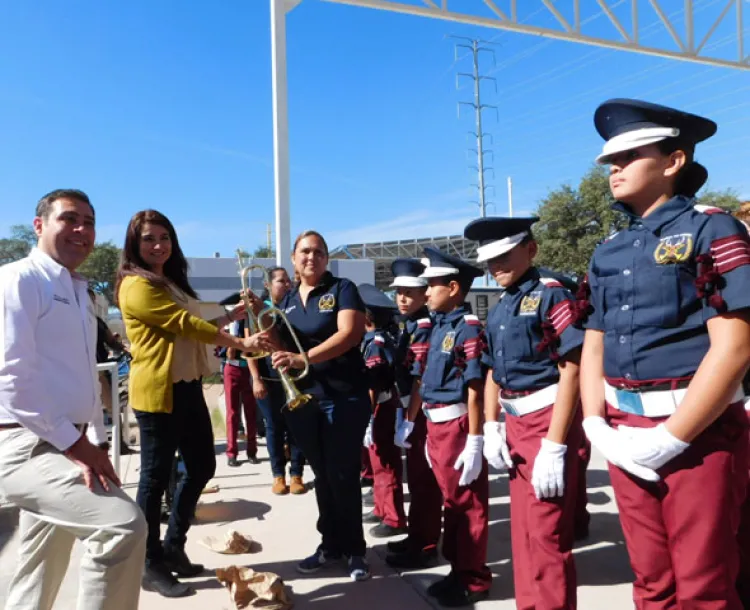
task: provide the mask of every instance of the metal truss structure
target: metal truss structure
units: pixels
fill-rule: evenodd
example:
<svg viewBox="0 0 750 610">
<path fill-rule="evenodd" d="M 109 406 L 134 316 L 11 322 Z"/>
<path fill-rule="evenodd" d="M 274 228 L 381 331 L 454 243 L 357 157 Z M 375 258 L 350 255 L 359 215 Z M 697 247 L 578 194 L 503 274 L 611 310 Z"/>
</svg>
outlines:
<svg viewBox="0 0 750 610">
<path fill-rule="evenodd" d="M 430 246 L 435 247 L 469 262 L 476 261 L 477 242 L 467 240 L 461 235 L 451 236 L 392 241 L 352 244 L 337 247 L 330 252 L 330 259 L 362 259 L 366 258 L 375 261 L 375 285 L 382 290 L 387 290 L 392 278 L 390 267 L 392 262 L 398 258 L 422 258 L 424 246 Z"/>
<path fill-rule="evenodd" d="M 719 9 L 710 19 L 697 13 L 707 5 L 691 0 L 683 0 L 679 14 L 685 25 L 678 26 L 677 19 L 665 11 L 668 0 L 525 0 L 321 0 L 327 2 L 414 15 L 526 34 L 714 66 L 750 71 L 750 55 L 745 47 L 745 10 L 750 11 L 750 2 L 746 0 L 716 0 Z M 269 0 L 271 8 L 272 68 L 275 198 L 276 208 L 276 249 L 278 262 L 290 260 L 289 178 L 286 61 L 286 15 L 303 0 Z M 660 37 L 660 45 L 644 44 L 644 22 L 655 19 L 663 26 L 665 36 Z M 728 28 L 733 32 L 729 37 L 734 49 L 730 56 L 717 56 L 715 50 L 725 46 Z M 555 20 L 554 28 L 547 24 L 551 15 Z M 602 28 L 603 18 L 609 24 L 609 28 Z"/>
</svg>

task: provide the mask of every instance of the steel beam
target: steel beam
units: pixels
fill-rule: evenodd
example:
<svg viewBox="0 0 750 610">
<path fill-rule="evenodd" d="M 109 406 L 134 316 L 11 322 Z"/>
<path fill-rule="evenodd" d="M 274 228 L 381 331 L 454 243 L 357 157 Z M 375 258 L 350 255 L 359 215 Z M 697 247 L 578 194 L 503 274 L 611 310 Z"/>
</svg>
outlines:
<svg viewBox="0 0 750 610">
<path fill-rule="evenodd" d="M 696 46 L 694 25 L 696 9 L 692 0 L 684 1 L 686 31 L 684 38 L 679 34 L 658 0 L 648 0 L 654 10 L 677 46 L 677 51 L 640 43 L 640 27 L 638 9 L 638 0 L 631 0 L 632 25 L 630 33 L 618 19 L 606 0 L 597 0 L 603 14 L 625 40 L 614 40 L 591 34 L 585 34 L 581 31 L 580 10 L 580 0 L 571 0 L 575 18 L 573 26 L 567 21 L 558 8 L 563 0 L 534 0 L 559 22 L 563 29 L 521 22 L 518 17 L 515 0 L 510 1 L 511 10 L 509 15 L 500 9 L 496 0 L 443 0 L 440 8 L 422 4 L 412 4 L 404 0 L 322 0 L 328 2 L 433 18 L 460 23 L 540 36 L 601 47 L 702 64 L 745 70 L 750 70 L 750 63 L 745 55 L 742 3 L 747 0 L 728 0 L 728 6 L 701 42 Z M 733 4 L 736 8 L 737 25 L 736 34 L 736 59 L 727 59 L 700 54 Z M 459 11 L 483 6 L 490 9 L 493 16 L 486 17 Z"/>
</svg>

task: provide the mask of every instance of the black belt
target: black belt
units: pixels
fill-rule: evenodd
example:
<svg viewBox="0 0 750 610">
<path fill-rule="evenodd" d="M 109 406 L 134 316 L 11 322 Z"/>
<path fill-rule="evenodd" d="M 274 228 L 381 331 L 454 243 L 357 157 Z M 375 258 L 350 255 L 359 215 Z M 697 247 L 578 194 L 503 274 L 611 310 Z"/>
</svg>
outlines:
<svg viewBox="0 0 750 610">
<path fill-rule="evenodd" d="M 0 424 L 0 431 L 22 428 L 23 426 L 19 423 L 9 423 L 5 424 Z M 75 424 L 73 425 L 81 432 L 85 434 L 88 428 L 88 424 Z"/>
</svg>

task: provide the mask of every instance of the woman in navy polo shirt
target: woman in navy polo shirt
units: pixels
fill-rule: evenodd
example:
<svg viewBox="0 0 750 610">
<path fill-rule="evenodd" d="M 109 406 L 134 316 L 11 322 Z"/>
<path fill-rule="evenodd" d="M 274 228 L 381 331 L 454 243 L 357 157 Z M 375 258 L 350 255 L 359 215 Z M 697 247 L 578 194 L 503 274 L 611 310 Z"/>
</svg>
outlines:
<svg viewBox="0 0 750 610">
<path fill-rule="evenodd" d="M 352 580 L 364 580 L 371 576 L 365 558 L 365 544 L 362 522 L 361 488 L 359 480 L 362 439 L 371 415 L 364 362 L 359 347 L 365 324 L 364 306 L 355 285 L 347 279 L 337 278 L 327 271 L 328 249 L 324 238 L 315 231 L 306 231 L 296 239 L 292 255 L 296 284 L 280 303 L 302 344 L 310 363 L 310 373 L 297 384 L 301 391 L 312 395 L 315 400 L 292 411 L 285 409 L 288 425 L 314 472 L 316 497 L 319 510 L 318 529 L 323 539 L 315 553 L 301 562 L 297 569 L 303 573 L 313 573 L 334 561 L 346 558 Z M 275 351 L 272 358 L 273 367 L 283 369 L 303 369 L 303 357 L 295 352 Z M 282 329 L 281 334 L 286 346 L 293 345 Z"/>
</svg>

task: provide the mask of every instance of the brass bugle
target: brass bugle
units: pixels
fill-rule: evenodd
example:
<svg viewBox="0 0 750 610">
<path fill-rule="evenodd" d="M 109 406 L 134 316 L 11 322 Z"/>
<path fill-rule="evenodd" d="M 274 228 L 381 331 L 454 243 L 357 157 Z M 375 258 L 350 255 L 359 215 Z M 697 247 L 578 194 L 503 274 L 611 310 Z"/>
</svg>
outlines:
<svg viewBox="0 0 750 610">
<path fill-rule="evenodd" d="M 304 361 L 304 368 L 294 376 L 290 372 L 278 371 L 279 375 L 285 394 L 287 400 L 286 405 L 289 410 L 293 410 L 307 403 L 312 399 L 312 395 L 302 393 L 296 386 L 295 382 L 305 377 L 309 372 L 309 361 L 296 333 L 295 332 L 284 311 L 273 305 L 262 310 L 258 315 L 258 324 L 261 331 L 270 330 L 279 318 L 285 324 L 291 337 Z M 271 320 L 271 322 L 264 323 L 264 321 Z"/>
<path fill-rule="evenodd" d="M 240 273 L 241 284 L 242 290 L 241 297 L 245 306 L 247 318 L 247 327 L 250 335 L 258 333 L 260 328 L 259 318 L 253 311 L 249 296 L 250 292 L 248 278 L 253 270 L 258 269 L 262 271 L 264 278 L 264 283 L 268 288 L 270 285 L 270 279 L 266 268 L 261 265 L 253 264 L 241 268 Z M 263 359 L 271 354 L 262 350 L 257 352 L 250 352 L 243 356 L 247 359 Z M 241 260 L 239 253 L 237 257 Z"/>
</svg>

